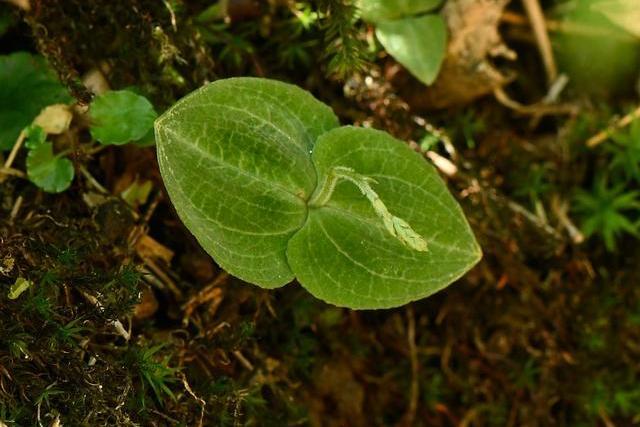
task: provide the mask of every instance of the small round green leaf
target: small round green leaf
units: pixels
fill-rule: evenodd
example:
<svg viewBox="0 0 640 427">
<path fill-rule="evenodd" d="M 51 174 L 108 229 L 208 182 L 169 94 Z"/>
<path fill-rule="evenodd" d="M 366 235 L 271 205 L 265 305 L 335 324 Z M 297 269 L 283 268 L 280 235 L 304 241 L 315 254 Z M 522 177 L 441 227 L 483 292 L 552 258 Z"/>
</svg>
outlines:
<svg viewBox="0 0 640 427">
<path fill-rule="evenodd" d="M 313 150 L 313 161 L 319 177 L 327 177 L 335 167 L 346 167 L 372 179 L 371 186 L 391 214 L 405 221 L 415 232 L 426 240 L 428 250 L 414 249 L 390 234 L 369 201 L 357 187 L 346 181 L 339 182 L 328 202 L 321 207 L 311 208 L 305 225 L 289 242 L 287 254 L 290 266 L 301 284 L 315 296 L 335 305 L 353 308 L 385 308 L 399 306 L 430 295 L 445 287 L 468 271 L 481 258 L 481 251 L 459 205 L 451 195 L 433 167 L 404 144 L 385 133 L 370 129 L 343 127 L 331 131 L 321 136 Z"/>
<path fill-rule="evenodd" d="M 109 91 L 97 97 L 92 103 L 90 109 L 90 115 L 92 120 L 91 133 L 96 140 L 103 144 L 111 144 L 120 145 L 139 140 L 146 136 L 152 128 L 157 115 L 152 104 L 143 96 L 127 90 Z"/>
<path fill-rule="evenodd" d="M 37 125 L 32 124 L 24 129 L 26 138 L 24 144 L 27 149 L 34 149 L 46 141 L 47 135 L 43 128 Z"/>
<path fill-rule="evenodd" d="M 134 141 L 134 145 L 138 146 L 139 147 L 146 147 L 153 146 L 156 144 L 155 137 L 155 133 L 153 128 L 151 128 L 143 137 L 136 141 Z"/>
<path fill-rule="evenodd" d="M 358 4 L 360 9 L 362 18 L 366 21 L 375 23 L 409 17 L 431 11 L 439 6 L 443 0 L 361 0 Z"/>
<path fill-rule="evenodd" d="M 376 27 L 376 36 L 387 52 L 421 81 L 428 85 L 435 81 L 445 55 L 447 40 L 446 26 L 443 19 L 440 15 L 426 15 L 418 17 L 405 18 L 397 20 L 380 22 Z"/>
<path fill-rule="evenodd" d="M 67 189 L 70 185 L 74 176 L 74 170 L 72 162 L 68 159 L 53 154 L 53 147 L 51 143 L 45 142 L 38 145 L 33 149 L 28 152 L 26 165 L 28 177 L 33 183 L 47 192 L 54 193 L 58 193 Z"/>
<path fill-rule="evenodd" d="M 285 285 L 294 278 L 286 259 L 286 249 L 289 239 L 304 223 L 307 214 L 306 201 L 316 186 L 316 174 L 309 156 L 318 136 L 339 125 L 337 119 L 329 108 L 298 87 L 271 80 L 252 78 L 234 78 L 214 82 L 185 97 L 161 116 L 155 125 L 158 159 L 165 186 L 179 216 L 203 247 L 225 270 L 244 280 L 268 288 Z"/>
<path fill-rule="evenodd" d="M 24 52 L 19 52 L 0 57 L 0 151 L 8 150 L 13 146 L 23 128 L 29 125 L 43 108 L 51 104 L 71 102 L 71 98 L 67 92 L 49 68 L 43 58 Z"/>
</svg>

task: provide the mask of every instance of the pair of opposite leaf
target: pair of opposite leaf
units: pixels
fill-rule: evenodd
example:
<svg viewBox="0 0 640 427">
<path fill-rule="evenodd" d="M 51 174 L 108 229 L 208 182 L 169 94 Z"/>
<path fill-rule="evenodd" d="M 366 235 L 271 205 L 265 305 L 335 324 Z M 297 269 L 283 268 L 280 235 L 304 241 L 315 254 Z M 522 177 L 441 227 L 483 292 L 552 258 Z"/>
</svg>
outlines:
<svg viewBox="0 0 640 427">
<path fill-rule="evenodd" d="M 402 142 L 381 131 L 339 125 L 338 120 L 330 108 L 295 86 L 267 79 L 235 78 L 214 82 L 185 97 L 161 116 L 155 123 L 159 165 L 168 193 L 180 217 L 201 244 L 225 270 L 244 280 L 266 288 L 281 287 L 295 278 L 313 295 L 335 305 L 356 308 L 382 308 L 398 306 L 429 295 L 446 286 L 463 274 L 479 260 L 481 252 L 459 206 L 433 168 Z"/>
<path fill-rule="evenodd" d="M 431 84 L 436 78 L 445 55 L 447 36 L 446 24 L 440 15 L 430 13 L 441 4 L 443 0 L 360 0 L 358 4 L 362 19 L 375 25 L 376 36 L 387 52 L 410 71 L 413 75 L 426 85 Z"/>
</svg>

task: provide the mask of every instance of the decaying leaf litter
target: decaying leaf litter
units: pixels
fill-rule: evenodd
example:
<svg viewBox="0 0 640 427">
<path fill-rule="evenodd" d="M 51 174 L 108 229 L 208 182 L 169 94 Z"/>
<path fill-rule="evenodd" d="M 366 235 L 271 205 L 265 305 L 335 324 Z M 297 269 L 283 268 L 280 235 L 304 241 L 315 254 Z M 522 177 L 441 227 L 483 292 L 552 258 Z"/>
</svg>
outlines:
<svg viewBox="0 0 640 427">
<path fill-rule="evenodd" d="M 125 6 L 45 2 L 25 13 L 3 4 L 15 16 L 16 25 L 3 39 L 25 33 L 81 101 L 84 91 L 77 79 L 91 71 L 115 90 L 139 85 L 159 111 L 206 80 L 235 75 L 278 77 L 301 85 L 332 106 L 344 123 L 369 124 L 404 140 L 439 167 L 462 206 L 485 254 L 483 262 L 455 286 L 406 308 L 379 312 L 354 312 L 321 304 L 295 286 L 268 293 L 238 282 L 213 264 L 177 219 L 165 197 L 151 148 L 83 146 L 91 141 L 84 113 L 76 110 L 68 132 L 51 141 L 68 148 L 77 176 L 70 188 L 58 195 L 45 194 L 23 179 L 27 155 L 21 149 L 3 170 L 0 263 L 7 292 L 1 293 L 0 416 L 3 422 L 79 424 L 222 425 L 629 425 L 638 417 L 637 356 L 639 293 L 634 285 L 638 275 L 633 233 L 616 234 L 616 252 L 607 251 L 598 234 L 588 239 L 581 227 L 590 214 L 575 211 L 574 194 L 584 190 L 598 202 L 597 194 L 633 193 L 635 183 L 621 178 L 627 170 L 609 166 L 617 149 L 627 156 L 633 146 L 609 135 L 628 132 L 638 96 L 633 90 L 638 73 L 619 76 L 617 85 L 592 88 L 598 95 L 588 96 L 585 88 L 548 81 L 548 63 L 539 52 L 548 50 L 530 28 L 530 21 L 542 19 L 554 45 L 554 61 L 561 63 L 561 37 L 588 31 L 617 37 L 636 50 L 632 37 L 613 26 L 595 27 L 561 19 L 546 1 L 542 18 L 518 2 L 446 1 L 445 10 L 464 7 L 491 8 L 490 45 L 479 56 L 504 77 L 490 80 L 478 99 L 477 84 L 456 86 L 446 110 L 430 111 L 427 90 L 383 52 L 370 59 L 374 64 L 343 79 L 325 76 L 327 58 L 311 57 L 304 74 L 280 59 L 291 33 L 289 24 L 306 11 L 284 4 L 238 6 L 226 31 L 211 24 L 194 24 L 206 6 L 161 7 L 141 0 L 133 10 Z M 122 193 L 150 181 L 153 189 L 130 207 Z M 14 300 L 9 300 L 9 289 L 20 277 L 33 283 Z M 216 40 L 231 40 L 232 35 L 249 44 L 236 52 Z M 296 35 L 301 43 L 325 35 L 320 24 L 309 34 Z M 96 26 L 95 38 L 84 37 L 94 22 L 113 22 L 113 26 Z M 311 8 L 341 10 L 331 2 L 319 2 Z M 450 40 L 466 38 L 455 33 L 447 13 Z M 603 141 L 588 149 L 585 143 L 596 135 Z M 492 60 L 495 53 L 507 55 L 508 63 Z M 440 79 L 450 77 L 446 57 Z M 462 58 L 474 47 L 465 41 Z M 592 190 L 603 181 L 604 193 Z M 481 24 L 467 23 L 478 32 Z"/>
</svg>

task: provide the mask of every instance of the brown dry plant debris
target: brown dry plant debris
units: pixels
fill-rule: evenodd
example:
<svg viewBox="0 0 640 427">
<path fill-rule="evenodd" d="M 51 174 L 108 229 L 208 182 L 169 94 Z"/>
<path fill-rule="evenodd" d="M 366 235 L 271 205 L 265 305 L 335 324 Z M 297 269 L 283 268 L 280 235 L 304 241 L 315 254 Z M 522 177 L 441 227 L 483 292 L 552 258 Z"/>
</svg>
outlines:
<svg viewBox="0 0 640 427">
<path fill-rule="evenodd" d="M 445 3 L 442 13 L 448 26 L 449 38 L 447 53 L 438 78 L 432 86 L 422 90 L 407 88 L 402 94 L 412 106 L 419 108 L 440 109 L 468 104 L 478 97 L 492 93 L 495 89 L 506 85 L 512 78 L 496 68 L 492 63 L 492 58 L 500 57 L 515 60 L 515 53 L 506 46 L 499 35 L 498 28 L 503 11 L 510 0 L 453 0 Z"/>
</svg>

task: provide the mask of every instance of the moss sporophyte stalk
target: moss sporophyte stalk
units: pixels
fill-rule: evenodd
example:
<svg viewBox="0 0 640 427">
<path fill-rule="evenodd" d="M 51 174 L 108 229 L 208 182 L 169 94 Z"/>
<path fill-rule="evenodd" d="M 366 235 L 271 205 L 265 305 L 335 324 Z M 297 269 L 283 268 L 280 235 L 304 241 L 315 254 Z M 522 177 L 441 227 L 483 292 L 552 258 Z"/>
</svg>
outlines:
<svg viewBox="0 0 640 427">
<path fill-rule="evenodd" d="M 480 259 L 481 252 L 461 209 L 432 166 L 402 142 L 379 130 L 340 125 L 331 109 L 300 88 L 273 80 L 254 78 L 233 78 L 214 82 L 185 97 L 163 114 L 155 124 L 160 169 L 170 197 L 181 219 L 208 253 L 228 272 L 248 282 L 267 288 L 280 287 L 296 279 L 313 295 L 335 305 L 353 308 L 383 308 L 399 306 L 432 294 L 460 277 Z"/>
</svg>

